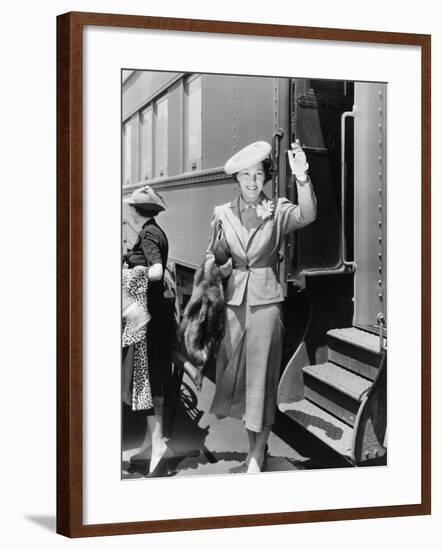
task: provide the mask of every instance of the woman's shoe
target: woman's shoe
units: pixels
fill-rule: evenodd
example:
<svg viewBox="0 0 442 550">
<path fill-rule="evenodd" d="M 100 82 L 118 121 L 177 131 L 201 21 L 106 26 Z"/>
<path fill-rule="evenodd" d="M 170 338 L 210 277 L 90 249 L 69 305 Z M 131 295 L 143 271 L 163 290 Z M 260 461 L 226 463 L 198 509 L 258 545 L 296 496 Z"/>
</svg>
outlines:
<svg viewBox="0 0 442 550">
<path fill-rule="evenodd" d="M 158 462 L 153 471 L 147 473 L 146 478 L 165 477 L 170 474 L 169 462 L 173 455 L 173 453 L 169 447 L 167 447 L 166 450 Z"/>
<path fill-rule="evenodd" d="M 264 452 L 263 459 L 259 468 L 258 471 L 253 471 L 249 473 L 252 473 L 260 473 L 266 471 L 267 466 L 268 450 L 268 445 L 266 444 Z M 248 474 L 248 464 L 246 464 L 246 471 Z"/>
</svg>

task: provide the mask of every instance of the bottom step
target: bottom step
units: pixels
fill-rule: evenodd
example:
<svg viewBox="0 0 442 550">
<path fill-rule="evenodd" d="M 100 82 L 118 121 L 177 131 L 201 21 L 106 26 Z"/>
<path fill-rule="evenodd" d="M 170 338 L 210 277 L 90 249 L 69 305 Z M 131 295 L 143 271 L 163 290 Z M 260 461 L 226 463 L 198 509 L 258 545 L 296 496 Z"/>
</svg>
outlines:
<svg viewBox="0 0 442 550">
<path fill-rule="evenodd" d="M 291 403 L 282 403 L 278 406 L 283 413 L 306 429 L 315 436 L 345 458 L 353 462 L 352 452 L 353 428 L 342 422 L 305 398 L 299 401 Z"/>
</svg>

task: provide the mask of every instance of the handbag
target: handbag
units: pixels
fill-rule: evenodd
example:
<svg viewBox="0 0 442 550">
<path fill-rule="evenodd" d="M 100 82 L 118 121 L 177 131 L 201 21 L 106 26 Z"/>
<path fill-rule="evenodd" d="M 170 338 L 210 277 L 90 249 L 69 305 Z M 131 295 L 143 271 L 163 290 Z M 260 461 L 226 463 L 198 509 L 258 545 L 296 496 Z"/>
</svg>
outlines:
<svg viewBox="0 0 442 550">
<path fill-rule="evenodd" d="M 216 264 L 222 265 L 228 261 L 231 256 L 230 251 L 224 232 L 222 222 L 221 220 L 218 220 L 216 229 L 216 233 L 213 246 L 212 247 L 212 252 L 214 255 Z"/>
</svg>

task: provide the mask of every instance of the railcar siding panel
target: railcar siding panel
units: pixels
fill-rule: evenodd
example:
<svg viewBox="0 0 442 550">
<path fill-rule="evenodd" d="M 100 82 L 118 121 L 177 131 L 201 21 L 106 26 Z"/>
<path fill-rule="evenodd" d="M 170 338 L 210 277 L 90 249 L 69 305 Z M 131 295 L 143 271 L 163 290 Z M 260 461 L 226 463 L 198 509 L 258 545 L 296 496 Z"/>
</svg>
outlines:
<svg viewBox="0 0 442 550">
<path fill-rule="evenodd" d="M 202 165 L 203 169 L 208 169 L 223 166 L 228 158 L 233 154 L 233 137 L 235 116 L 233 106 L 233 89 L 234 77 L 225 75 L 206 75 L 202 75 Z"/>
<path fill-rule="evenodd" d="M 378 313 L 383 313 L 386 319 L 386 210 L 384 202 L 386 195 L 386 150 L 386 123 L 385 112 L 387 88 L 385 84 L 375 83 L 355 83 L 355 102 L 357 109 L 355 121 L 355 214 L 354 218 L 355 232 L 355 258 L 357 265 L 355 276 L 355 325 L 376 328 Z"/>
<path fill-rule="evenodd" d="M 199 184 L 188 184 L 178 187 L 158 189 L 168 205 L 168 209 L 159 215 L 157 219 L 159 224 L 166 232 L 169 242 L 169 257 L 180 264 L 195 268 L 200 264 L 204 256 L 208 243 L 210 224 L 214 206 L 224 203 L 231 199 L 234 193 L 229 179 L 221 181 Z"/>
<path fill-rule="evenodd" d="M 237 130 L 237 146 L 238 150 L 255 141 L 266 141 L 270 143 L 272 138 L 274 125 L 274 79 L 271 77 L 262 77 L 240 76 L 236 78 L 236 93 L 234 97 L 234 103 L 238 119 Z"/>
</svg>

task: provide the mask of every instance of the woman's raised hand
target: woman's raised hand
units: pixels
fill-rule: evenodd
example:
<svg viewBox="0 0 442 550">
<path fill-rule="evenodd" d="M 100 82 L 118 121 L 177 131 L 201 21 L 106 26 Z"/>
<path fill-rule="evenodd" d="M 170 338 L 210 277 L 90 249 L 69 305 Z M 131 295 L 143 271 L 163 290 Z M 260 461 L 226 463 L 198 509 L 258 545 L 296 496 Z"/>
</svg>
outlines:
<svg viewBox="0 0 442 550">
<path fill-rule="evenodd" d="M 307 181 L 307 171 L 309 167 L 308 162 L 307 164 L 306 156 L 300 145 L 298 138 L 294 143 L 291 144 L 291 150 L 287 151 L 291 171 L 295 178 L 301 182 Z"/>
</svg>

